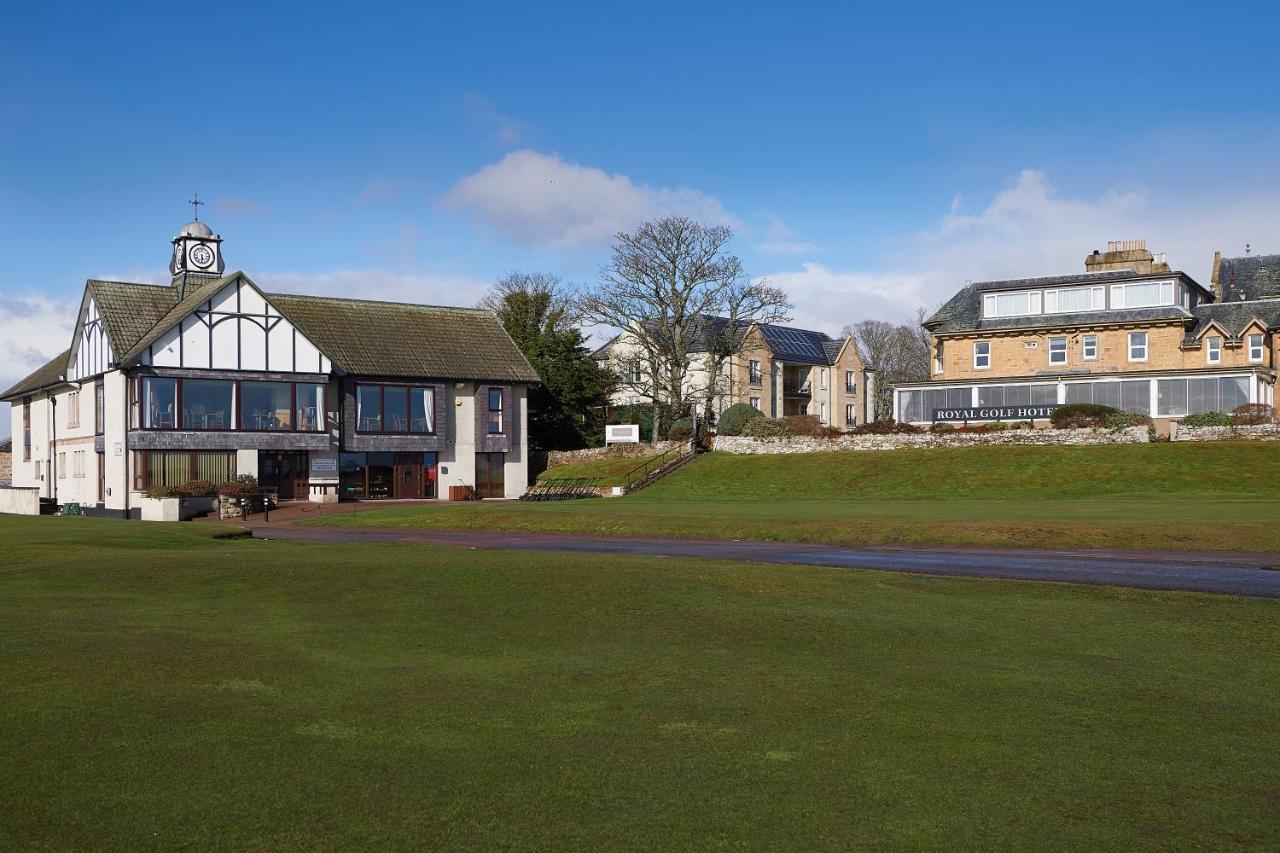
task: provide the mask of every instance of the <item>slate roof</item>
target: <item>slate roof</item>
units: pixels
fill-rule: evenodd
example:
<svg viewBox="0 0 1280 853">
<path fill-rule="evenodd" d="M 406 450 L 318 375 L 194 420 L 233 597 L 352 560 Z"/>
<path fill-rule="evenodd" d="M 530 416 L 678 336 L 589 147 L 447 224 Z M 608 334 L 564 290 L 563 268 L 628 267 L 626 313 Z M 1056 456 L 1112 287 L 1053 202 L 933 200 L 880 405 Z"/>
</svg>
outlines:
<svg viewBox="0 0 1280 853">
<path fill-rule="evenodd" d="M 797 363 L 830 365 L 834 363 L 844 342 L 844 338 L 836 339 L 822 332 L 777 324 L 759 323 L 739 321 L 733 344 L 738 345 L 752 326 L 758 326 L 772 352 L 779 360 Z M 713 341 L 723 334 L 730 321 L 726 318 L 717 316 L 706 316 L 690 323 L 688 351 L 693 353 L 710 351 Z M 610 347 L 621 337 L 616 335 L 591 354 L 597 360 L 606 358 Z"/>
<path fill-rule="evenodd" d="M 10 453 L 12 450 L 12 438 L 6 438 L 4 439 L 0 439 L 0 453 Z"/>
<path fill-rule="evenodd" d="M 492 313 L 488 310 L 286 294 L 267 294 L 267 298 L 305 335 L 347 373 L 404 377 L 434 377 L 461 380 L 516 382 L 538 382 L 538 375 Z"/>
<path fill-rule="evenodd" d="M 61 353 L 1 394 L 0 399 L 9 399 L 54 385 L 59 384 L 64 380 L 70 353 L 70 349 Z"/>
<path fill-rule="evenodd" d="M 97 306 L 113 353 L 120 354 L 127 353 L 174 305 L 176 293 L 171 286 L 140 284 L 113 281 L 89 280 L 86 285 Z"/>
<path fill-rule="evenodd" d="M 1257 300 L 1261 299 L 1280 298 L 1280 255 L 1252 255 L 1248 256 L 1222 259 L 1219 269 L 1218 281 L 1223 291 L 1222 302 Z"/>
<path fill-rule="evenodd" d="M 1280 300 L 1260 300 L 1258 301 L 1239 301 L 1203 304 L 1194 309 L 1195 325 L 1188 329 L 1184 339 L 1186 343 L 1193 343 L 1208 326 L 1211 321 L 1216 321 L 1231 338 L 1240 338 L 1245 329 L 1256 319 L 1269 329 L 1280 329 Z"/>
</svg>

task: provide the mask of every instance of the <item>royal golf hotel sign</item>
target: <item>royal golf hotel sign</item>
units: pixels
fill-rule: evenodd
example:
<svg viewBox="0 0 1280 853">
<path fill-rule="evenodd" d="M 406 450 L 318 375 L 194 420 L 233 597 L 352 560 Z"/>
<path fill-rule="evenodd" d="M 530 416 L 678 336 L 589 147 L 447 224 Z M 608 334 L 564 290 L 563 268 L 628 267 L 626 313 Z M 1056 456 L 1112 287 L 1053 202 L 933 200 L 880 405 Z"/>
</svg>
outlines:
<svg viewBox="0 0 1280 853">
<path fill-rule="evenodd" d="M 941 408 L 933 410 L 933 421 L 939 421 L 1027 421 L 1050 418 L 1059 405 L 1026 405 L 1021 406 L 954 408 Z"/>
</svg>

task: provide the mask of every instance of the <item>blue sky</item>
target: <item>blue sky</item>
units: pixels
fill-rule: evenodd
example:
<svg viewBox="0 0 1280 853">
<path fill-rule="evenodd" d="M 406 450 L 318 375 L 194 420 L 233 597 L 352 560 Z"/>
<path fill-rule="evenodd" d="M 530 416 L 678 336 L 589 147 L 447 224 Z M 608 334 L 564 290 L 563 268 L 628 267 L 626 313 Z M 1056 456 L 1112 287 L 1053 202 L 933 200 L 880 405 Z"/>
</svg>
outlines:
<svg viewBox="0 0 1280 853">
<path fill-rule="evenodd" d="M 831 331 L 867 316 L 897 319 L 942 301 L 967 279 L 1081 270 L 1084 254 L 1111 239 L 1143 239 L 1193 275 L 1206 280 L 1213 249 L 1280 251 L 1275 61 L 1268 40 L 1280 14 L 1267 6 L 1222 8 L 1096 4 L 874 4 L 657 4 L 367 4 L 334 10 L 315 4 L 130 4 L 117 9 L 71 4 L 7 9 L 0 53 L 0 382 L 18 378 L 65 346 L 72 308 L 87 276 L 157 280 L 164 277 L 170 238 L 188 217 L 193 191 L 209 203 L 200 212 L 224 238 L 226 261 L 272 288 L 471 305 L 488 282 L 513 269 L 544 269 L 589 285 L 607 254 L 609 234 L 648 216 L 677 211 L 732 225 L 747 269 L 792 291 L 797 322 Z"/>
</svg>

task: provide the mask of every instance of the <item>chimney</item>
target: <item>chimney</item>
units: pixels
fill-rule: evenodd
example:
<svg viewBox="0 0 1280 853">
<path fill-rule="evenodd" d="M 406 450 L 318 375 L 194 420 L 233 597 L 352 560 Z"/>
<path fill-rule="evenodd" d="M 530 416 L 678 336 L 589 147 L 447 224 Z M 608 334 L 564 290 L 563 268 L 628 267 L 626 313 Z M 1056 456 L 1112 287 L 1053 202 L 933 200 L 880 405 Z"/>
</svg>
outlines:
<svg viewBox="0 0 1280 853">
<path fill-rule="evenodd" d="M 1086 272 L 1098 272 L 1128 269 L 1140 274 L 1170 271 L 1164 252 L 1157 257 L 1147 249 L 1146 240 L 1127 240 L 1125 241 L 1108 241 L 1106 253 L 1096 250 L 1087 256 L 1085 262 Z"/>
<path fill-rule="evenodd" d="M 1223 296 L 1223 290 L 1220 278 L 1221 264 L 1221 251 L 1215 251 L 1213 261 L 1211 273 L 1211 285 L 1217 301 L 1221 301 Z"/>
</svg>

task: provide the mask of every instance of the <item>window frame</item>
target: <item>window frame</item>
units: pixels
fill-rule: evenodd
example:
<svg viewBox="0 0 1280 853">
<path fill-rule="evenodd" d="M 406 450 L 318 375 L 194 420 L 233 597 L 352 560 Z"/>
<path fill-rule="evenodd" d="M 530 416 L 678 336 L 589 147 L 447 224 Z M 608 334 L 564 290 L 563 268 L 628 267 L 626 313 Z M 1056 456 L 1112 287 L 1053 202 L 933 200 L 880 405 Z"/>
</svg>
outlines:
<svg viewBox="0 0 1280 853">
<path fill-rule="evenodd" d="M 1222 351 L 1223 341 L 1220 335 L 1206 336 L 1205 344 L 1206 363 L 1214 365 L 1221 364 L 1222 358 Z"/>
<path fill-rule="evenodd" d="M 490 386 L 487 390 L 487 408 L 486 429 L 487 435 L 492 436 L 496 435 L 500 436 L 507 434 L 506 427 L 505 395 L 503 387 Z M 497 414 L 497 430 L 494 429 L 494 414 Z M 498 407 L 493 406 L 496 398 Z"/>
<path fill-rule="evenodd" d="M 1177 306 L 1178 300 L 1177 287 L 1174 281 L 1166 279 L 1120 283 L 1111 285 L 1110 294 L 1110 308 L 1115 309 L 1124 309 Z M 1146 302 L 1139 304 L 1129 304 L 1127 293 L 1129 288 L 1159 286 L 1159 295 L 1157 302 Z M 1166 287 L 1170 295 L 1169 301 L 1165 301 Z"/>
<path fill-rule="evenodd" d="M 1145 331 L 1138 332 L 1129 332 L 1127 337 L 1128 349 L 1128 362 L 1143 363 L 1148 361 L 1149 357 L 1149 333 Z M 1135 336 L 1141 336 L 1142 342 L 1139 346 L 1134 343 Z M 1134 353 L 1136 349 L 1141 349 L 1142 353 L 1141 357 L 1136 357 Z"/>
<path fill-rule="evenodd" d="M 983 294 L 982 315 L 984 319 L 994 319 L 1010 317 L 1035 316 L 1042 314 L 1044 305 L 1043 293 L 1040 289 L 1034 290 L 1019 290 L 997 291 Z M 1009 297 L 1020 295 L 1025 297 L 1027 310 L 1008 313 L 999 313 L 1000 296 Z"/>
<path fill-rule="evenodd" d="M 32 439 L 31 418 L 31 396 L 22 397 L 23 451 L 22 462 L 31 462 Z"/>
<path fill-rule="evenodd" d="M 978 370 L 987 370 L 991 368 L 992 354 L 991 340 L 973 341 L 973 369 Z M 979 346 L 985 346 L 986 350 L 983 354 L 979 352 Z M 985 359 L 985 364 L 978 363 L 980 358 Z"/>
<path fill-rule="evenodd" d="M 760 361 L 755 359 L 748 359 L 748 382 L 751 387 L 761 387 L 763 379 L 762 369 Z"/>
<path fill-rule="evenodd" d="M 856 376 L 855 371 L 849 370 L 845 370 L 845 393 L 850 394 L 856 394 L 857 390 Z"/>
<path fill-rule="evenodd" d="M 1266 350 L 1265 343 L 1265 334 L 1255 333 L 1247 336 L 1246 344 L 1248 348 L 1248 361 L 1255 364 L 1264 363 Z M 1254 340 L 1257 339 L 1256 354 L 1256 358 L 1254 354 L 1255 352 Z"/>
<path fill-rule="evenodd" d="M 355 432 L 361 435 L 434 436 L 439 433 L 435 408 L 437 401 L 438 387 L 433 385 L 396 383 L 356 382 L 354 395 L 357 407 L 355 422 Z M 378 398 L 379 402 L 379 422 L 381 426 L 378 430 L 363 430 L 360 425 L 359 396 L 361 388 L 379 388 Z M 386 412 L 386 388 L 396 388 L 405 390 L 406 398 L 405 414 L 407 430 L 388 430 Z M 412 429 L 412 392 L 425 390 L 431 392 L 431 411 L 428 420 L 431 427 L 431 431 L 417 431 Z M 296 387 L 295 389 L 295 411 L 296 409 Z M 301 383 L 309 385 L 317 383 Z M 317 418 L 322 422 L 324 418 Z"/>
<path fill-rule="evenodd" d="M 856 426 L 856 409 L 854 404 L 845 404 L 845 426 Z"/>
<path fill-rule="evenodd" d="M 1048 362 L 1050 366 L 1065 366 L 1068 362 L 1068 338 L 1065 336 L 1053 336 L 1048 338 Z M 1055 343 L 1061 343 L 1061 348 L 1055 351 Z M 1061 354 L 1061 359 L 1056 361 L 1055 357 L 1056 354 Z"/>
<path fill-rule="evenodd" d="M 757 411 L 761 411 L 761 398 L 757 396 L 749 396 L 748 401 L 749 405 Z"/>
<path fill-rule="evenodd" d="M 68 392 L 67 405 L 66 425 L 67 429 L 78 429 L 80 426 L 80 390 L 76 389 Z"/>
<path fill-rule="evenodd" d="M 95 436 L 105 434 L 105 391 L 103 382 L 99 381 L 94 383 Z"/>
<path fill-rule="evenodd" d="M 1098 359 L 1098 336 L 1094 334 L 1082 336 L 1082 360 L 1091 361 Z"/>
</svg>

